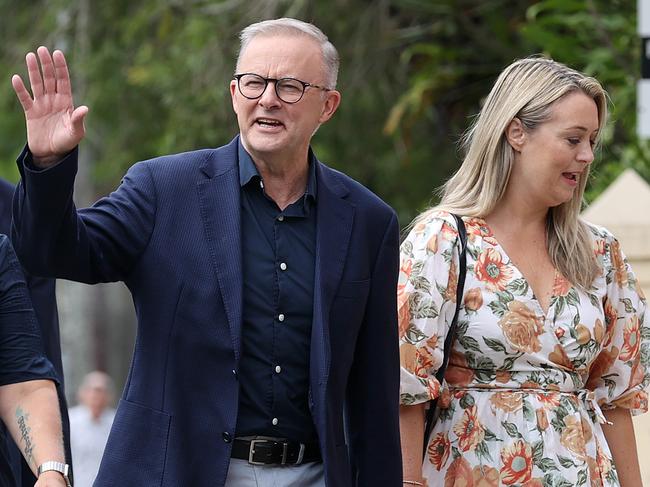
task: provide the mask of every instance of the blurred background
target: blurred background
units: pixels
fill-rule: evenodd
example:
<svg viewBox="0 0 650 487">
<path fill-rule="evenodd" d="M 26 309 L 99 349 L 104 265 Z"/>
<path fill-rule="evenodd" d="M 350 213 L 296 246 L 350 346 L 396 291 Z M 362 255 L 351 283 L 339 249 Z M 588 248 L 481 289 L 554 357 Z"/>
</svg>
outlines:
<svg viewBox="0 0 650 487">
<path fill-rule="evenodd" d="M 420 211 L 436 200 L 433 192 L 460 163 L 457 143 L 500 71 L 515 59 L 540 52 L 600 79 L 612 99 L 612 118 L 604 137 L 603 149 L 593 166 L 587 200 L 592 203 L 625 169 L 633 169 L 643 182 L 650 182 L 650 143 L 636 136 L 636 84 L 641 72 L 642 43 L 637 33 L 637 1 L 633 0 L 217 0 L 38 0 L 22 1 L 0 0 L 0 175 L 16 183 L 18 176 L 14 161 L 25 142 L 23 114 L 9 83 L 12 73 L 25 74 L 24 53 L 41 45 L 64 50 L 70 67 L 76 103 L 90 106 L 76 192 L 76 202 L 80 207 L 115 189 L 130 164 L 163 154 L 223 145 L 237 133 L 228 90 L 238 46 L 238 31 L 257 20 L 288 16 L 316 23 L 330 38 L 341 54 L 339 87 L 344 99 L 334 119 L 320 129 L 313 142 L 320 160 L 351 175 L 376 192 L 397 210 L 403 228 Z M 84 373 L 96 369 L 109 372 L 121 391 L 131 358 L 135 325 L 130 295 L 120 283 L 92 287 L 59 281 L 58 292 L 67 388 L 71 400 Z M 634 194 L 621 194 L 622 209 L 634 207 Z M 650 214 L 650 208 L 635 209 Z"/>
</svg>

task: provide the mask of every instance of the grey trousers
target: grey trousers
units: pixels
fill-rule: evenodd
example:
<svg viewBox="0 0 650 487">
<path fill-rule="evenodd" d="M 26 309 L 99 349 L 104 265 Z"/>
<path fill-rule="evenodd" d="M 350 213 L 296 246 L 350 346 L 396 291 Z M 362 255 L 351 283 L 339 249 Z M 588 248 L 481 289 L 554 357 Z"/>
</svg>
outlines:
<svg viewBox="0 0 650 487">
<path fill-rule="evenodd" d="M 240 459 L 231 459 L 227 477 L 225 487 L 325 487 L 323 463 L 314 462 L 291 466 L 259 465 L 252 465 L 248 461 Z"/>
</svg>

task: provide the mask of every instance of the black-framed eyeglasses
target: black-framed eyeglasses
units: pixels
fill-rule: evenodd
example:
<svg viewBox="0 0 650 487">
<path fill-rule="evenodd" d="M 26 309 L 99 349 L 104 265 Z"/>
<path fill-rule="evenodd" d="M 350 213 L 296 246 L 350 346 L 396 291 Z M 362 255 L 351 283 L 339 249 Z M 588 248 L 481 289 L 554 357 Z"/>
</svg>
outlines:
<svg viewBox="0 0 650 487">
<path fill-rule="evenodd" d="M 252 73 L 242 73 L 240 74 L 235 74 L 234 78 L 237 82 L 238 90 L 245 98 L 252 99 L 257 99 L 261 97 L 265 91 L 269 82 L 274 82 L 275 92 L 279 99 L 286 103 L 292 104 L 299 102 L 302 98 L 307 88 L 316 88 L 325 91 L 331 91 L 329 88 L 306 82 L 294 78 L 288 77 L 278 79 L 270 78 L 265 78 L 259 75 Z"/>
</svg>

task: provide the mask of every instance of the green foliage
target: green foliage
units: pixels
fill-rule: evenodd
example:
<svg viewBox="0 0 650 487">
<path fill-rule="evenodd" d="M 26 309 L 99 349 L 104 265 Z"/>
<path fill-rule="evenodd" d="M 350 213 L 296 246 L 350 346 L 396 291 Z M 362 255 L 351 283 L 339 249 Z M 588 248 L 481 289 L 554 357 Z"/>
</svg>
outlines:
<svg viewBox="0 0 650 487">
<path fill-rule="evenodd" d="M 87 122 L 88 135 L 82 148 L 90 167 L 90 194 L 98 196 L 114 188 L 127 168 L 136 161 L 167 153 L 223 145 L 238 131 L 228 92 L 238 46 L 238 32 L 249 22 L 288 15 L 317 23 L 340 50 L 342 62 L 339 85 L 344 101 L 334 119 L 320 129 L 313 142 L 317 154 L 325 162 L 360 180 L 396 208 L 403 226 L 432 200 L 433 190 L 458 167 L 457 141 L 500 71 L 514 59 L 541 52 L 595 76 L 607 87 L 613 100 L 612 123 L 605 138 L 602 156 L 595 166 L 596 179 L 588 195 L 591 199 L 625 167 L 633 167 L 650 180 L 650 145 L 635 136 L 636 81 L 640 48 L 636 33 L 636 2 L 620 0 L 384 0 L 371 2 L 360 0 L 129 0 L 97 1 L 33 0 L 29 2 L 0 1 L 0 31 L 5 39 L 0 45 L 0 71 L 6 78 L 0 85 L 0 175 L 17 180 L 14 159 L 24 143 L 24 120 L 8 80 L 12 72 L 24 73 L 24 54 L 41 44 L 64 50 L 72 73 L 76 100 L 91 107 Z"/>
</svg>

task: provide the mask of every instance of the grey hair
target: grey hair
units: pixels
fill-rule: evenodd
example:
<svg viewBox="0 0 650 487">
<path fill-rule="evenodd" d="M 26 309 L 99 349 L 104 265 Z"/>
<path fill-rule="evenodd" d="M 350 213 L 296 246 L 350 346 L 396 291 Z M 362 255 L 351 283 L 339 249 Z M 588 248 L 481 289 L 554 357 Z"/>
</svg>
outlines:
<svg viewBox="0 0 650 487">
<path fill-rule="evenodd" d="M 305 36 L 311 38 L 319 44 L 321 49 L 324 74 L 326 87 L 330 89 L 336 89 L 339 67 L 339 55 L 337 50 L 327 37 L 319 28 L 312 24 L 291 18 L 278 18 L 280 19 L 267 20 L 252 24 L 243 29 L 240 34 L 240 39 L 241 43 L 237 59 L 237 67 L 239 66 L 242 54 L 252 39 L 258 36 L 286 35 L 293 36 Z"/>
</svg>

